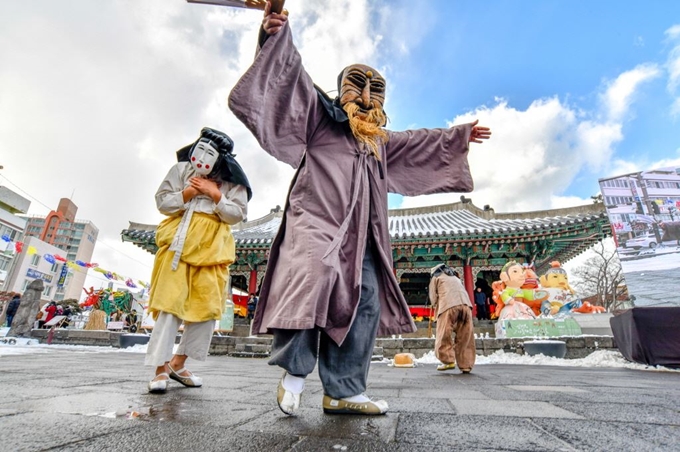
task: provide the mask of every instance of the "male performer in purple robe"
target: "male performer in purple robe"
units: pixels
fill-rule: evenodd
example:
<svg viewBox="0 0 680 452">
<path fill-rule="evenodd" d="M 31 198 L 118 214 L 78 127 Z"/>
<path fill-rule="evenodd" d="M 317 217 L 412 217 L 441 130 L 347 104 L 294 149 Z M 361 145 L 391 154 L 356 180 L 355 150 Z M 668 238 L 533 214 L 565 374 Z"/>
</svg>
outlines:
<svg viewBox="0 0 680 452">
<path fill-rule="evenodd" d="M 384 129 L 386 117 L 383 111 L 385 80 L 373 67 L 355 64 L 344 69 L 338 80 L 339 95 L 334 101 L 316 87 L 300 62 L 285 15 L 272 13 L 268 4 L 260 35 L 258 55 L 230 94 L 229 107 L 250 130 L 267 153 L 297 169 L 287 199 L 283 220 L 272 246 L 253 325 L 253 332 L 274 334 L 270 364 L 286 369 L 278 387 L 277 402 L 283 412 L 290 415 L 299 407 L 305 379 L 317 362 L 324 391 L 323 404 L 324 413 L 384 414 L 389 407 L 384 400 L 373 401 L 365 395 L 369 367 L 376 336 L 415 332 L 415 326 L 393 272 L 387 212 L 387 192 L 411 196 L 435 193 L 472 191 L 473 185 L 467 161 L 468 142 L 480 143 L 491 135 L 489 129 L 472 123 L 445 129 L 425 129 L 397 132 Z"/>
</svg>

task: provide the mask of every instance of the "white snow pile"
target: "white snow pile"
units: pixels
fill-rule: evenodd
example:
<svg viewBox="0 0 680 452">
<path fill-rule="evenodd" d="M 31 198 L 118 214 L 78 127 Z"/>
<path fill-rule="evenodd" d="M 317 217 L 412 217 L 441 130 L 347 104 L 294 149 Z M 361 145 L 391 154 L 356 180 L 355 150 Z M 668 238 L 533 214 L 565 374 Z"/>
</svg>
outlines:
<svg viewBox="0 0 680 452">
<path fill-rule="evenodd" d="M 604 368 L 624 368 L 638 370 L 674 372 L 680 372 L 680 370 L 671 369 L 660 366 L 649 366 L 628 361 L 618 351 L 604 350 L 596 351 L 584 358 L 578 359 L 562 359 L 540 355 L 528 356 L 530 355 L 521 355 L 514 353 L 506 353 L 501 350 L 497 350 L 494 354 L 487 356 L 477 355 L 475 365 L 501 364 L 520 365 L 537 365 L 550 366 Z M 415 360 L 416 365 L 422 365 L 433 364 L 438 365 L 442 363 L 435 357 L 434 351 L 430 351 L 421 358 Z M 381 362 L 393 367 L 393 359 L 385 359 Z"/>
<path fill-rule="evenodd" d="M 0 343 L 0 356 L 24 355 L 33 354 L 43 354 L 62 351 L 86 354 L 95 353 L 146 353 L 146 344 L 142 345 L 138 344 L 128 348 L 122 349 L 114 347 L 74 345 L 53 344 L 55 345 L 39 344 L 24 344 L 18 343 L 14 345 L 4 344 Z"/>
</svg>

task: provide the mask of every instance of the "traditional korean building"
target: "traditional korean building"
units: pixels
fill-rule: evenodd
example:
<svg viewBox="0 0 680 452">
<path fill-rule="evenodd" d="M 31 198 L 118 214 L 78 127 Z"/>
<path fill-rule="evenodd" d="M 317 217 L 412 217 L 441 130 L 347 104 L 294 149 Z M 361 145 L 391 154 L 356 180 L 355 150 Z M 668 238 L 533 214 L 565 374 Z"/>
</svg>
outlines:
<svg viewBox="0 0 680 452">
<path fill-rule="evenodd" d="M 470 199 L 461 197 L 462 201 L 450 204 L 408 209 L 394 209 L 389 211 L 389 225 L 395 273 L 409 305 L 426 305 L 430 267 L 443 262 L 458 271 L 471 297 L 476 283 L 491 282 L 499 279 L 500 269 L 510 259 L 529 264 L 533 263 L 539 275 L 549 267 L 549 262 L 556 260 L 565 263 L 607 236 L 611 236 L 611 228 L 602 203 L 560 209 L 515 213 L 497 213 L 489 207 L 481 209 L 472 204 Z M 237 260 L 230 268 L 233 286 L 250 293 L 258 292 L 265 270 L 271 245 L 281 223 L 283 211 L 278 207 L 262 218 L 234 226 Z M 131 242 L 155 254 L 155 225 L 145 225 L 131 222 L 129 228 L 121 232 L 122 240 Z"/>
</svg>

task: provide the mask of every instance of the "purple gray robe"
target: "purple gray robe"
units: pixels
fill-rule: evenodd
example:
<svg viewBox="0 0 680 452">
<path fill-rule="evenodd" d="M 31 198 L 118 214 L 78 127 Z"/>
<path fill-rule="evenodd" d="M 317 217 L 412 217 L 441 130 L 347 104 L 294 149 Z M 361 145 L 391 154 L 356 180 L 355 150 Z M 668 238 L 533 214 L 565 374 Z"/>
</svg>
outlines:
<svg viewBox="0 0 680 452">
<path fill-rule="evenodd" d="M 374 240 L 381 310 L 378 336 L 414 332 L 415 326 L 394 274 L 388 222 L 387 192 L 410 196 L 448 192 L 470 192 L 473 186 L 467 159 L 470 124 L 444 129 L 424 129 L 389 133 L 389 141 L 381 147 L 381 161 L 375 160 L 353 136 L 347 123 L 336 122 L 326 112 L 293 44 L 289 25 L 285 25 L 280 32 L 268 38 L 256 56 L 255 61 L 235 86 L 229 97 L 229 107 L 254 135 L 263 149 L 277 159 L 297 169 L 290 188 L 281 226 L 272 245 L 252 330 L 260 335 L 272 329 L 302 329 L 321 328 L 340 346 L 352 323 L 360 297 L 363 258 L 369 233 Z"/>
</svg>

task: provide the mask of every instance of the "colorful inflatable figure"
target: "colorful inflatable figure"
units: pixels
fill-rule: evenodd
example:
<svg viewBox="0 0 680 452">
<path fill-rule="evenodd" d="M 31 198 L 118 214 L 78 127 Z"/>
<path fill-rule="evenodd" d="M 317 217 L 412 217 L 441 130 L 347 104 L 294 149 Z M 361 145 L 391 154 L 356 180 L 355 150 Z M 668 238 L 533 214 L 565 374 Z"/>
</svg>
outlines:
<svg viewBox="0 0 680 452">
<path fill-rule="evenodd" d="M 569 284 L 567 272 L 563 269 L 559 261 L 554 261 L 550 263 L 551 267 L 540 278 L 541 287 L 549 294 L 548 300 L 542 303 L 540 309 L 542 315 L 547 316 L 561 316 L 570 314 L 571 311 L 581 306 L 581 301 L 575 298 L 575 292 Z"/>
<path fill-rule="evenodd" d="M 89 290 L 83 289 L 87 296 L 86 300 L 79 305 L 84 308 L 91 307 L 92 309 L 85 329 L 92 330 L 105 329 L 106 321 L 113 312 L 119 310 L 126 314 L 130 312 L 134 299 L 132 294 L 126 291 L 114 291 L 110 289 L 105 289 L 95 290 L 91 286 Z"/>
<path fill-rule="evenodd" d="M 550 316 L 555 317 L 570 315 L 572 311 L 580 307 L 582 304 L 581 300 L 576 299 L 566 303 L 554 302 L 546 300 L 542 302 L 541 307 L 541 315 L 548 317 Z"/>
<path fill-rule="evenodd" d="M 496 281 L 491 284 L 493 292 L 492 299 L 496 305 L 495 309 L 491 316 L 492 320 L 499 317 L 501 310 L 506 306 L 501 296 L 507 285 L 502 281 Z M 540 289 L 539 279 L 533 268 L 533 264 L 529 265 L 523 265 L 525 276 L 525 282 L 521 285 L 521 289 L 525 289 L 529 290 Z M 541 305 L 543 301 L 541 298 L 534 300 L 523 298 L 522 302 L 529 306 L 536 316 L 541 315 Z"/>
<path fill-rule="evenodd" d="M 537 317 L 533 310 L 526 303 L 539 304 L 548 299 L 548 294 L 542 290 L 521 288 L 526 282 L 526 271 L 523 266 L 515 261 L 510 261 L 504 265 L 501 274 L 501 280 L 505 287 L 500 294 L 500 301 L 504 304 L 498 317 L 499 320 L 510 319 L 529 319 Z"/>
<path fill-rule="evenodd" d="M 572 310 L 574 312 L 587 314 L 594 313 L 603 313 L 605 312 L 605 308 L 601 306 L 597 306 L 593 305 L 589 302 L 585 301 L 587 302 L 582 302 L 581 306 Z"/>
<path fill-rule="evenodd" d="M 574 294 L 575 292 L 569 284 L 567 272 L 561 266 L 560 262 L 554 261 L 550 263 L 551 268 L 542 276 L 540 278 L 540 283 L 543 288 L 555 288 L 564 290 Z"/>
</svg>

